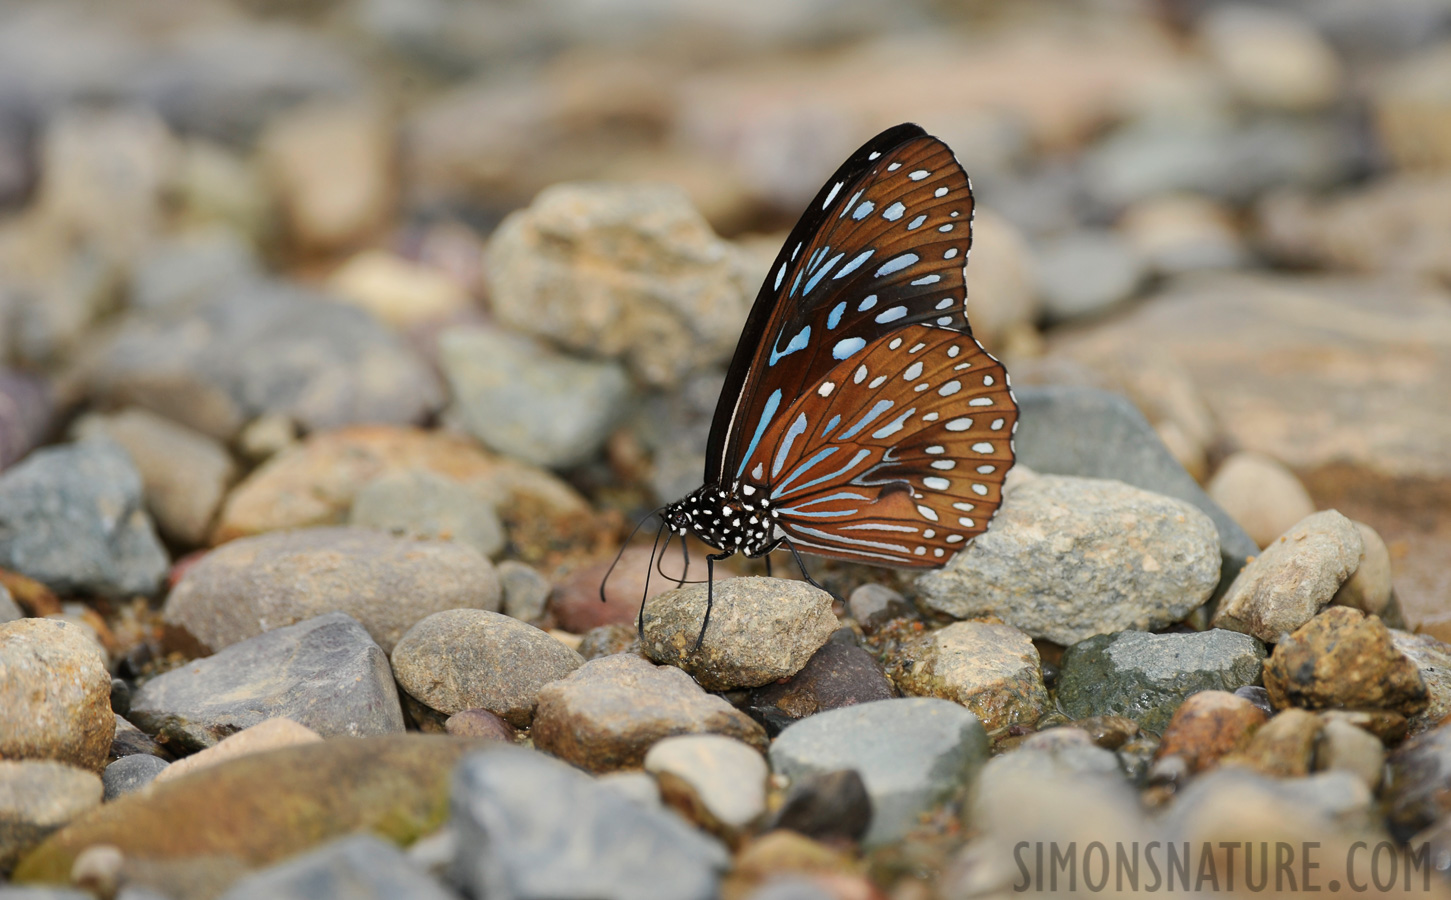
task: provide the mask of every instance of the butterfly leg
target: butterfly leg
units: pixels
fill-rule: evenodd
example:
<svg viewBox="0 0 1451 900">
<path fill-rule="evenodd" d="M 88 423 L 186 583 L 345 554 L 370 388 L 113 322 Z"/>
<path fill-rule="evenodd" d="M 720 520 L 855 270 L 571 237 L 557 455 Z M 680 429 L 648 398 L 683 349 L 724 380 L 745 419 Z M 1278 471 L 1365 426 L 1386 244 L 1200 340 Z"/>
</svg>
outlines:
<svg viewBox="0 0 1451 900">
<path fill-rule="evenodd" d="M 707 581 L 707 607 L 699 634 L 690 652 L 695 653 L 700 647 L 707 629 L 713 605 L 713 567 L 715 562 L 726 559 L 733 554 L 729 553 L 720 553 L 706 555 L 708 568 Z"/>
<path fill-rule="evenodd" d="M 764 560 L 766 577 L 772 577 L 772 572 L 771 559 L 768 551 L 764 556 Z"/>
<path fill-rule="evenodd" d="M 794 544 L 788 539 L 783 541 L 792 554 L 805 580 L 811 585 L 830 594 L 836 601 L 842 601 L 842 598 L 838 596 L 832 591 L 816 581 L 809 573 L 804 565 L 804 561 Z"/>
</svg>

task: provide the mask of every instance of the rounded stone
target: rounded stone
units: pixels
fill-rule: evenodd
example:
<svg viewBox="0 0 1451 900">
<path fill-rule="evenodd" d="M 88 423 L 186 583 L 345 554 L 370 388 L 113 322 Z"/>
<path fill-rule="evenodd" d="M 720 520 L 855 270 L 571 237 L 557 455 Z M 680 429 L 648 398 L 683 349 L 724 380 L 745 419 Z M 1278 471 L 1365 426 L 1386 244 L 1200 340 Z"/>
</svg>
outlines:
<svg viewBox="0 0 1451 900">
<path fill-rule="evenodd" d="M 1316 749 L 1315 766 L 1317 770 L 1338 770 L 1349 771 L 1365 783 L 1373 793 L 1379 790 L 1383 777 L 1385 762 L 1385 750 L 1379 738 L 1369 732 L 1342 719 L 1322 720 L 1319 744 Z"/>
<path fill-rule="evenodd" d="M 794 722 L 828 710 L 897 696 L 879 662 L 871 653 L 854 643 L 830 640 L 817 651 L 799 672 L 787 679 L 767 684 L 751 691 L 745 708 L 753 718 L 762 723 L 773 736 Z"/>
<path fill-rule="evenodd" d="M 861 625 L 864 631 L 870 633 L 895 618 L 911 616 L 915 614 L 913 607 L 899 592 L 880 584 L 866 583 L 855 588 L 847 598 L 847 607 L 849 615 Z"/>
<path fill-rule="evenodd" d="M 656 665 L 634 654 L 620 654 L 589 661 L 567 677 L 549 684 L 540 691 L 532 731 L 535 746 L 588 771 L 601 772 L 641 766 L 648 749 L 663 738 L 681 734 L 712 733 L 736 738 L 764 751 L 767 740 L 762 727 L 721 698 L 708 694 L 679 668 Z"/>
<path fill-rule="evenodd" d="M 458 608 L 497 610 L 501 598 L 498 576 L 490 561 L 471 548 L 453 542 L 408 540 L 366 529 L 344 528 L 311 528 L 238 539 L 216 549 L 188 569 L 167 600 L 163 613 L 167 624 L 183 628 L 204 645 L 215 651 L 269 630 L 335 611 L 345 612 L 362 623 L 374 640 L 388 653 L 411 625 L 433 612 Z"/>
<path fill-rule="evenodd" d="M 1256 731 L 1244 751 L 1238 758 L 1262 773 L 1277 777 L 1300 777 L 1309 773 L 1322 723 L 1319 717 L 1302 709 L 1286 709 L 1278 713 Z"/>
<path fill-rule="evenodd" d="M 1297 477 L 1286 467 L 1269 456 L 1251 451 L 1240 451 L 1226 458 L 1206 487 L 1209 496 L 1243 527 L 1259 547 L 1267 547 L 1280 535 L 1316 511 L 1313 501 Z"/>
<path fill-rule="evenodd" d="M 212 746 L 178 760 L 156 776 L 157 782 L 166 782 L 239 757 L 297 745 L 322 742 L 323 738 L 314 730 L 285 717 L 277 717 L 268 719 L 230 735 Z"/>
<path fill-rule="evenodd" d="M 391 656 L 394 673 L 401 687 L 421 703 L 448 716 L 473 708 L 490 710 L 518 728 L 530 725 L 541 688 L 570 674 L 584 664 L 583 657 L 543 631 L 502 614 L 478 609 L 455 609 L 435 613 L 419 621 L 399 641 Z"/>
<path fill-rule="evenodd" d="M 1246 4 L 1227 4 L 1209 9 L 1200 26 L 1200 35 L 1208 56 L 1226 82 L 1240 98 L 1257 107 L 1280 112 L 1303 112 L 1322 108 L 1334 102 L 1340 92 L 1342 69 L 1335 50 L 1311 23 L 1286 9 Z"/>
<path fill-rule="evenodd" d="M 527 564 L 514 560 L 503 560 L 497 564 L 502 590 L 502 611 L 513 618 L 532 623 L 542 619 L 552 587 L 548 579 Z"/>
<path fill-rule="evenodd" d="M 1189 503 L 1110 480 L 1044 475 L 1009 492 L 990 527 L 942 569 L 919 576 L 922 604 L 957 618 L 996 617 L 1034 637 L 1069 645 L 1096 634 L 1129 629 L 1156 629 L 1179 621 L 1208 598 L 1219 580 L 1219 542 L 1213 520 Z"/>
<path fill-rule="evenodd" d="M 889 671 L 895 684 L 906 694 L 938 697 L 960 703 L 978 716 L 990 737 L 1004 736 L 1013 725 L 1033 726 L 1049 707 L 1048 694 L 1042 679 L 1039 654 L 1028 636 L 1012 626 L 979 622 L 958 622 L 905 643 L 892 654 Z"/>
<path fill-rule="evenodd" d="M 103 794 L 102 779 L 94 773 L 53 761 L 27 760 L 0 760 L 0 871 L 7 871 L 23 853 L 54 831 L 101 802 Z M 5 894 L 4 888 L 0 888 L 0 897 Z"/>
<path fill-rule="evenodd" d="M 501 717 L 488 710 L 476 708 L 463 710 L 449 717 L 444 723 L 445 732 L 456 737 L 495 741 L 512 744 L 518 735 L 515 729 Z"/>
<path fill-rule="evenodd" d="M 838 627 L 829 594 L 802 582 L 771 578 L 745 577 L 715 581 L 709 621 L 698 649 L 694 647 L 706 617 L 709 585 L 689 585 L 667 592 L 645 606 L 643 651 L 654 661 L 678 666 L 693 675 L 707 691 L 757 687 L 798 673 Z"/>
<path fill-rule="evenodd" d="M 147 754 L 135 754 L 118 759 L 107 766 L 102 776 L 105 801 L 111 801 L 123 795 L 137 791 L 149 784 L 164 770 L 169 767 L 170 763 L 155 756 Z"/>
<path fill-rule="evenodd" d="M 0 624 L 0 757 L 11 759 L 51 759 L 98 772 L 105 766 L 115 731 L 115 717 L 110 706 L 111 680 L 99 646 L 75 625 L 51 619 L 25 618 Z"/>
<path fill-rule="evenodd" d="M 1335 510 L 1325 510 L 1303 519 L 1273 542 L 1240 572 L 1219 603 L 1212 626 L 1251 634 L 1268 643 L 1278 642 L 1282 636 L 1305 624 L 1331 601 L 1344 581 L 1358 567 L 1363 550 L 1361 537 L 1350 520 Z"/>
<path fill-rule="evenodd" d="M 472 547 L 487 558 L 497 556 L 504 547 L 507 537 L 487 491 L 428 471 L 415 469 L 383 476 L 363 486 L 355 496 L 348 520 L 351 525 L 376 529 L 415 539 L 453 540 Z"/>
<path fill-rule="evenodd" d="M 1358 610 L 1339 606 L 1328 608 L 1277 644 L 1264 669 L 1264 684 L 1276 709 L 1292 706 L 1310 709 L 1388 709 L 1411 717 L 1429 704 L 1429 692 L 1416 663 L 1397 647 L 1390 632 L 1376 616 L 1366 616 Z"/>
<path fill-rule="evenodd" d="M 1228 691 L 1205 690 L 1191 695 L 1181 703 L 1163 733 L 1155 759 L 1171 756 L 1183 757 L 1191 773 L 1197 773 L 1213 767 L 1226 754 L 1242 751 L 1247 747 L 1255 730 L 1267 720 L 1265 712 L 1246 699 Z"/>
<path fill-rule="evenodd" d="M 1356 608 L 1367 614 L 1372 614 L 1385 617 L 1392 593 L 1391 567 L 1389 551 L 1384 541 L 1374 529 L 1364 523 L 1352 521 L 1362 541 L 1363 551 L 1360 564 L 1332 598 L 1332 604 Z"/>
<path fill-rule="evenodd" d="M 686 812 L 689 817 L 714 831 L 728 835 L 738 834 L 766 813 L 766 785 L 769 772 L 766 762 L 758 750 L 740 741 L 718 735 L 703 734 L 668 737 L 655 744 L 644 757 L 644 769 L 656 777 L 666 802 Z"/>
</svg>

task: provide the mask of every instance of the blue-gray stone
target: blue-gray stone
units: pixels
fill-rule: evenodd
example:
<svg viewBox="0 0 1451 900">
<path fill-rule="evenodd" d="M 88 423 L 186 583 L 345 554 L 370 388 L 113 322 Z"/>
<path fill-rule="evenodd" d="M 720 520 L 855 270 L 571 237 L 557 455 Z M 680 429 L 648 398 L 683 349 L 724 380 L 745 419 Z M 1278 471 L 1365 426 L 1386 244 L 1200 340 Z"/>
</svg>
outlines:
<svg viewBox="0 0 1451 900">
<path fill-rule="evenodd" d="M 104 792 L 104 800 L 110 801 L 118 797 L 141 789 L 151 782 L 164 769 L 169 765 L 167 761 L 153 755 L 143 753 L 124 756 L 107 765 L 102 776 Z"/>
<path fill-rule="evenodd" d="M 404 724 L 399 697 L 386 654 L 355 619 L 345 613 L 333 612 L 256 636 L 149 680 L 136 691 L 128 718 L 147 733 L 162 735 L 182 749 L 197 750 L 210 746 L 229 735 L 270 718 L 287 717 L 326 737 L 343 735 L 358 737 L 403 732 Z"/>
<path fill-rule="evenodd" d="M 459 840 L 453 877 L 470 896 L 500 900 L 629 900 L 646 896 L 658 900 L 710 900 L 718 895 L 720 877 L 730 862 L 724 846 L 687 825 L 674 813 L 643 807 L 572 767 L 537 752 L 516 748 L 502 748 L 463 759 L 456 770 L 452 794 L 452 826 Z"/>
<path fill-rule="evenodd" d="M 1091 388 L 1054 386 L 1018 388 L 1015 392 L 1021 413 L 1015 443 L 1017 460 L 1039 473 L 1069 475 L 1118 480 L 1136 487 L 1189 502 L 1211 517 L 1218 533 L 1222 562 L 1220 583 L 1214 594 L 1222 594 L 1250 557 L 1258 555 L 1258 547 L 1245 531 L 1201 489 L 1162 443 L 1154 429 L 1128 399 L 1116 393 Z"/>
<path fill-rule="evenodd" d="M 236 883 L 222 896 L 221 900 L 458 900 L 458 895 L 418 869 L 396 846 L 373 835 L 357 834 L 338 839 L 309 852 L 258 872 Z"/>
<path fill-rule="evenodd" d="M 110 440 L 98 439 L 39 450 L 0 476 L 0 566 L 34 578 L 61 594 L 93 594 L 118 597 L 155 594 L 170 563 L 143 505 L 141 477 L 126 452 Z"/>
<path fill-rule="evenodd" d="M 903 837 L 917 822 L 919 815 L 968 788 L 988 756 L 988 739 L 979 719 L 961 705 L 937 698 L 900 698 L 875 701 L 818 713 L 786 728 L 770 747 L 769 758 L 774 772 L 791 780 L 847 769 L 857 770 L 865 784 L 874 812 L 871 826 L 863 841 L 878 846 Z"/>
<path fill-rule="evenodd" d="M 1115 714 L 1136 720 L 1147 732 L 1161 733 L 1182 701 L 1190 695 L 1207 689 L 1234 692 L 1238 687 L 1259 683 L 1266 651 L 1264 644 L 1252 636 L 1214 628 L 1206 632 L 1157 634 L 1133 630 L 1091 637 L 1069 647 L 1062 658 L 1058 692 L 1059 707 L 1073 719 Z"/>
</svg>

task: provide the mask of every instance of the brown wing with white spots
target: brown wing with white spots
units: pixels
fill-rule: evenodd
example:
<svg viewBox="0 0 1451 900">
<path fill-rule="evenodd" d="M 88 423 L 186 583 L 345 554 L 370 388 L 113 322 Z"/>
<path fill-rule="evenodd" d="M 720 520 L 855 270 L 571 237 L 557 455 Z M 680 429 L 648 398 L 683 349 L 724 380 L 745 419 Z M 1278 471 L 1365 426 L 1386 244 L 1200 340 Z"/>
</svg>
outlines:
<svg viewBox="0 0 1451 900">
<path fill-rule="evenodd" d="M 771 449 L 754 457 L 752 476 L 763 475 L 784 536 L 805 552 L 872 563 L 916 567 L 939 567 L 986 527 L 1002 501 L 1002 483 L 1014 459 L 1013 438 L 1018 412 L 1005 371 L 971 336 L 936 326 L 914 325 L 872 342 L 863 352 L 837 365 L 812 393 L 805 395 L 778 417 L 779 427 L 761 441 Z"/>
</svg>

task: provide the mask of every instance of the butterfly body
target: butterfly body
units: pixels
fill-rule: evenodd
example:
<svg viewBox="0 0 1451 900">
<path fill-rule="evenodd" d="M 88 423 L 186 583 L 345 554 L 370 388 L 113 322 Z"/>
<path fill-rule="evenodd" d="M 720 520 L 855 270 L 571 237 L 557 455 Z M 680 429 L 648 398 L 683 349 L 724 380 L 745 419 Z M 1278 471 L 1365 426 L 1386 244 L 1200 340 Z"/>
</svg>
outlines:
<svg viewBox="0 0 1451 900">
<path fill-rule="evenodd" d="M 782 246 L 753 305 L 726 377 L 709 437 L 703 487 L 661 510 L 666 527 L 679 536 L 693 535 L 721 551 L 708 557 L 709 564 L 737 553 L 760 558 L 778 547 L 861 563 L 916 568 L 941 566 L 985 529 L 1002 500 L 1003 479 L 1013 463 L 1017 409 L 1004 368 L 976 342 L 967 320 L 964 269 L 971 243 L 973 199 L 968 178 L 945 143 L 906 123 L 883 132 L 855 152 L 822 187 Z"/>
</svg>

